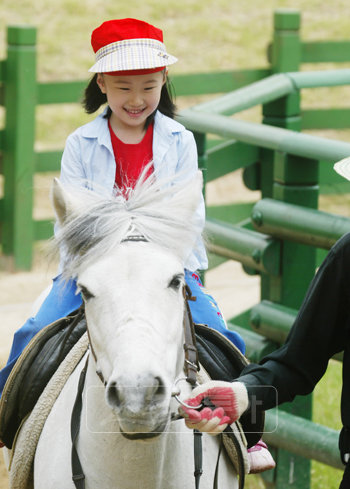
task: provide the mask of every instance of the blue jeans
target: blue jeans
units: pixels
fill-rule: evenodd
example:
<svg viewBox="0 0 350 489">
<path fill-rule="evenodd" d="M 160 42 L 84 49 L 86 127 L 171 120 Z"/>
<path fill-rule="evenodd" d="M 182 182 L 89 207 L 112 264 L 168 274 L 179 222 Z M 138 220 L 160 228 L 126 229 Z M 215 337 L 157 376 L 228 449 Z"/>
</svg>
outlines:
<svg viewBox="0 0 350 489">
<path fill-rule="evenodd" d="M 196 273 L 185 270 L 185 277 L 187 285 L 191 288 L 192 295 L 196 297 L 196 301 L 189 301 L 189 305 L 194 323 L 205 324 L 221 333 L 225 336 L 244 354 L 245 352 L 245 344 L 242 337 L 238 333 L 228 329 L 219 307 L 215 300 L 203 286 L 199 277 Z"/>
<path fill-rule="evenodd" d="M 0 397 L 7 379 L 13 367 L 23 350 L 34 336 L 43 328 L 58 319 L 65 317 L 81 306 L 82 302 L 81 295 L 76 293 L 76 283 L 72 280 L 63 285 L 58 276 L 53 281 L 51 290 L 41 306 L 36 316 L 28 319 L 25 323 L 15 334 L 9 358 L 6 365 L 0 372 Z M 204 288 L 197 274 L 190 272 L 186 269 L 185 274 L 186 282 L 191 289 L 192 295 L 196 297 L 196 301 L 189 301 L 189 303 L 194 323 L 206 324 L 222 333 L 240 349 L 244 354 L 245 350 L 244 341 L 238 333 L 228 330 L 225 322 L 215 300 L 207 292 Z"/>
</svg>

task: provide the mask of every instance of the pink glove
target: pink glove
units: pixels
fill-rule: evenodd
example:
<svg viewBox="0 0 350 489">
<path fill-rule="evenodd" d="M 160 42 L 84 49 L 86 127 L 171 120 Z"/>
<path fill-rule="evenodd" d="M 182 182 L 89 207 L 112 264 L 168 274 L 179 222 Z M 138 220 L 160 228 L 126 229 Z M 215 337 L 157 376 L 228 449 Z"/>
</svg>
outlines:
<svg viewBox="0 0 350 489">
<path fill-rule="evenodd" d="M 191 429 L 197 429 L 200 431 L 215 434 L 221 433 L 228 425 L 234 423 L 248 407 L 248 397 L 246 388 L 244 384 L 239 382 L 210 381 L 195 388 L 192 392 L 192 397 L 186 400 L 185 403 L 191 406 L 197 406 L 201 404 L 203 399 L 208 398 L 215 408 L 205 407 L 199 410 L 190 408 L 183 406 L 179 407 L 179 412 L 185 419 L 186 426 Z"/>
</svg>

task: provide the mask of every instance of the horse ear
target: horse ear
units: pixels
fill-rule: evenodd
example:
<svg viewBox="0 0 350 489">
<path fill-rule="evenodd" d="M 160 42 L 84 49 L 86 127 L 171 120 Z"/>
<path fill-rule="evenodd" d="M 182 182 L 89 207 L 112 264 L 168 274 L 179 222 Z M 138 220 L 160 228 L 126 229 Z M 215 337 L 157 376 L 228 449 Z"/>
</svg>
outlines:
<svg viewBox="0 0 350 489">
<path fill-rule="evenodd" d="M 51 198 L 55 213 L 60 224 L 63 224 L 76 207 L 70 194 L 66 191 L 61 183 L 58 178 L 54 178 L 52 187 Z"/>
</svg>

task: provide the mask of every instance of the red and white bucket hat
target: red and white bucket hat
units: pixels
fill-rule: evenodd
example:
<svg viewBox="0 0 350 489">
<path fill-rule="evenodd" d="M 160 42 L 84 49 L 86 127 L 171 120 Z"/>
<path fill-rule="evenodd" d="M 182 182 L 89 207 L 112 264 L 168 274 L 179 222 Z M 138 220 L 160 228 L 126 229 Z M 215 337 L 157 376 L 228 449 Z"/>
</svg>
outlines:
<svg viewBox="0 0 350 489">
<path fill-rule="evenodd" d="M 106 21 L 93 31 L 91 37 L 91 43 L 96 56 L 95 64 L 88 71 L 96 73 L 119 74 L 137 74 L 141 69 L 143 74 L 159 71 L 176 62 L 177 58 L 167 53 L 166 48 L 163 42 L 163 34 L 161 30 L 146 22 L 131 18 L 121 19 Z"/>
</svg>

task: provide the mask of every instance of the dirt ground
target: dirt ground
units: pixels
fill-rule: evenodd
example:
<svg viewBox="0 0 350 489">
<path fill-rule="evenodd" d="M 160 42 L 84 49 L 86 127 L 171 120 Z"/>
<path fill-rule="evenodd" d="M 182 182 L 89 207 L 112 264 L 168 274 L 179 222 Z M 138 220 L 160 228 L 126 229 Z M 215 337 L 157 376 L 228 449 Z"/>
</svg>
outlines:
<svg viewBox="0 0 350 489">
<path fill-rule="evenodd" d="M 46 256 L 45 246 L 38 246 L 35 251 L 34 265 L 32 271 L 11 273 L 0 270 L 0 368 L 5 364 L 11 347 L 13 335 L 30 314 L 34 301 L 49 284 L 56 271 L 57 264 L 54 260 L 50 262 Z M 258 301 L 259 293 L 259 287 L 258 278 L 246 275 L 239 263 L 230 261 L 207 273 L 206 280 L 206 286 L 215 297 L 222 309 L 224 315 L 228 318 L 252 305 Z M 217 181 L 215 185 L 209 184 L 207 190 L 207 200 L 212 204 L 223 204 L 236 200 L 240 201 L 257 198 L 253 192 L 248 192 L 243 188 L 239 175 L 235 174 Z M 7 472 L 2 458 L 0 455 L 0 489 L 8 489 L 8 484 Z"/>
</svg>

